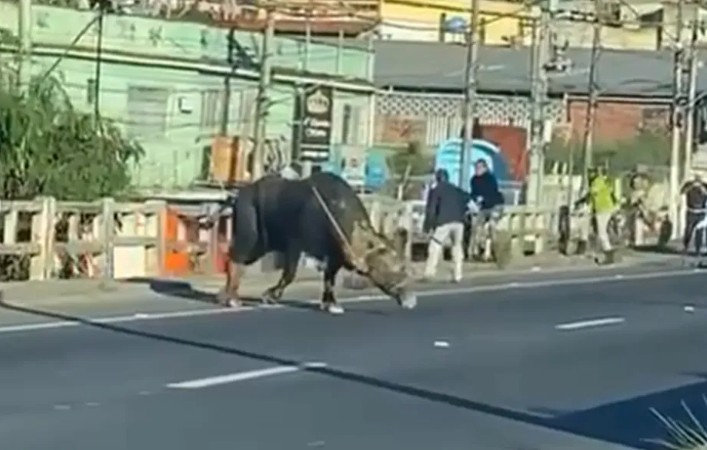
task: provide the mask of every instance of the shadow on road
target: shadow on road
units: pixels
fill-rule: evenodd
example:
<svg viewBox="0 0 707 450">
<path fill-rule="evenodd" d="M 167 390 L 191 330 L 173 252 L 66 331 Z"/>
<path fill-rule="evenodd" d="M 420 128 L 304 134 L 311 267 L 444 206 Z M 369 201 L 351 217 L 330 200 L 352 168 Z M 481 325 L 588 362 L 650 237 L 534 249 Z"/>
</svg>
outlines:
<svg viewBox="0 0 707 450">
<path fill-rule="evenodd" d="M 126 280 L 127 283 L 140 284 L 147 284 L 153 292 L 170 297 L 174 297 L 187 300 L 211 304 L 217 304 L 216 295 L 209 293 L 193 289 L 191 283 L 184 281 L 137 277 Z"/>
<path fill-rule="evenodd" d="M 158 279 L 150 278 L 132 278 L 127 280 L 128 283 L 147 284 L 153 292 L 169 297 L 176 298 L 219 306 L 216 296 L 213 294 L 197 290 L 193 288 L 191 283 L 186 281 Z M 291 308 L 314 311 L 319 311 L 319 304 L 306 301 L 288 299 L 284 299 L 277 302 L 280 305 Z M 242 303 L 247 306 L 257 306 L 262 305 L 261 299 L 253 297 L 241 297 Z M 381 311 L 372 311 L 358 308 L 355 313 L 361 314 L 378 315 L 383 316 L 388 314 Z"/>
<path fill-rule="evenodd" d="M 654 439 L 668 439 L 667 429 L 651 412 L 651 408 L 657 409 L 662 415 L 684 423 L 693 424 L 685 405 L 700 422 L 707 424 L 707 401 L 703 398 L 707 392 L 707 374 L 690 374 L 706 379 L 700 382 L 579 411 L 559 411 L 539 406 L 528 409 L 543 414 L 539 415 L 505 408 L 433 390 L 421 388 L 329 367 L 305 367 L 306 371 L 450 406 L 491 415 L 497 417 L 621 445 L 648 450 L 664 448 L 647 440 Z M 184 346 L 233 355 L 276 365 L 294 365 L 302 367 L 304 362 L 288 358 L 269 355 L 232 347 L 141 330 L 121 325 L 103 323 L 73 315 L 10 304 L 0 301 L 0 307 L 9 310 L 59 320 L 79 323 L 92 328 Z"/>
</svg>

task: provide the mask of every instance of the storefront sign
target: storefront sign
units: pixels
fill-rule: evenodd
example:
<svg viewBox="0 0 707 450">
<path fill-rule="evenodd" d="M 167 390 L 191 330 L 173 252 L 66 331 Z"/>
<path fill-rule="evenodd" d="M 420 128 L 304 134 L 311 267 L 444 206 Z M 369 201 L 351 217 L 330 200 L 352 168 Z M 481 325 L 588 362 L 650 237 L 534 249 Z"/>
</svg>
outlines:
<svg viewBox="0 0 707 450">
<path fill-rule="evenodd" d="M 333 89 L 329 87 L 309 84 L 304 86 L 302 94 L 297 97 L 295 104 L 293 134 L 293 158 L 302 161 L 324 162 L 329 159 L 333 123 Z"/>
</svg>

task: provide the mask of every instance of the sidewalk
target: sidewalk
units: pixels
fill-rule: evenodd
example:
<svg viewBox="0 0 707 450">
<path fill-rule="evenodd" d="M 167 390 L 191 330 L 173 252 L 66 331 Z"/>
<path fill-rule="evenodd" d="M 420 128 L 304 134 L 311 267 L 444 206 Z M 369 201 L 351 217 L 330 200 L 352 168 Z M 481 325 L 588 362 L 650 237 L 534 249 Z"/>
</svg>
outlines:
<svg viewBox="0 0 707 450">
<path fill-rule="evenodd" d="M 77 280 L 55 280 L 40 282 L 22 282 L 0 283 L 0 299 L 12 303 L 43 305 L 63 303 L 93 303 L 137 300 L 157 296 L 193 296 L 195 300 L 211 301 L 210 297 L 224 285 L 225 276 L 193 276 L 185 278 L 163 278 L 123 281 L 110 281 L 83 279 Z M 576 270 L 590 270 L 596 266 L 591 257 L 565 256 L 550 252 L 537 256 L 525 257 L 510 265 L 504 270 L 500 270 L 492 263 L 465 263 L 464 279 L 468 281 L 534 272 L 562 272 Z M 245 297 L 258 297 L 266 288 L 275 284 L 279 276 L 279 271 L 265 274 L 252 270 L 245 273 L 242 283 L 241 294 Z M 670 264 L 680 257 L 673 255 L 626 252 L 616 265 L 628 267 Z M 321 272 L 303 267 L 298 273 L 297 279 L 288 289 L 288 293 L 310 292 L 318 296 L 322 281 Z M 340 292 L 364 290 L 370 287 L 366 281 L 357 276 L 344 271 L 340 274 L 337 285 Z M 451 262 L 441 262 L 438 268 L 438 281 L 443 282 L 451 279 Z M 424 262 L 415 262 L 412 269 L 416 279 L 423 273 Z"/>
</svg>

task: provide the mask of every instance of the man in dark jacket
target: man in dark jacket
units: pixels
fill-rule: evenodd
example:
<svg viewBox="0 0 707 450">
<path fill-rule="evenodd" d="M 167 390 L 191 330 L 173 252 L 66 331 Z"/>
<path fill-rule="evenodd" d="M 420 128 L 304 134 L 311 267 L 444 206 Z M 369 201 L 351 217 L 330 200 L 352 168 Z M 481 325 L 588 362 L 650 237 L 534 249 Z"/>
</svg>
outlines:
<svg viewBox="0 0 707 450">
<path fill-rule="evenodd" d="M 490 172 L 486 161 L 479 159 L 475 164 L 475 172 L 470 181 L 470 190 L 471 198 L 479 209 L 478 220 L 472 220 L 470 238 L 471 242 L 476 242 L 481 229 L 489 220 L 497 221 L 504 205 L 504 199 L 502 194 L 499 189 L 497 180 L 494 174 Z M 486 248 L 484 260 L 490 258 L 490 248 Z"/>
<path fill-rule="evenodd" d="M 699 256 L 703 242 L 703 232 L 695 232 L 695 228 L 698 223 L 705 218 L 707 203 L 707 185 L 700 177 L 696 176 L 691 180 L 687 181 L 681 188 L 681 194 L 685 196 L 686 200 L 686 217 L 683 241 L 684 251 L 687 253 L 694 233 L 694 243 L 697 255 Z"/>
<path fill-rule="evenodd" d="M 486 161 L 480 159 L 475 164 L 475 173 L 470 182 L 470 187 L 471 199 L 475 202 L 486 219 L 490 217 L 492 212 L 503 206 L 504 202 L 503 196 L 499 189 L 497 180 L 494 174 L 489 171 Z"/>
<path fill-rule="evenodd" d="M 436 186 L 430 190 L 427 198 L 425 219 L 423 225 L 423 231 L 431 234 L 428 250 L 428 257 L 425 272 L 425 278 L 434 278 L 442 250 L 447 239 L 451 238 L 452 244 L 452 256 L 454 265 L 453 282 L 461 282 L 462 274 L 463 252 L 462 248 L 464 227 L 464 220 L 469 197 L 464 191 L 449 183 L 449 176 L 446 170 L 440 168 L 435 174 Z"/>
</svg>

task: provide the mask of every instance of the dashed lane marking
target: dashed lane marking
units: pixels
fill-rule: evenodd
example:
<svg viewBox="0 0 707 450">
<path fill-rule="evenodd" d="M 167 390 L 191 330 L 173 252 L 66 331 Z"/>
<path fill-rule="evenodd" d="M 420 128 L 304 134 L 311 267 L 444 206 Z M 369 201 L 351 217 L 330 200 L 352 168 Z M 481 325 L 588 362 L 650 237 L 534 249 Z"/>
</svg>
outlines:
<svg viewBox="0 0 707 450">
<path fill-rule="evenodd" d="M 568 331 L 589 328 L 598 327 L 617 324 L 624 323 L 625 319 L 622 317 L 607 317 L 605 318 L 600 318 L 596 319 L 573 322 L 565 323 L 556 325 L 555 328 L 559 330 Z"/>
<path fill-rule="evenodd" d="M 269 368 L 228 374 L 186 381 L 167 384 L 166 387 L 174 389 L 200 389 L 220 385 L 273 376 L 296 372 L 303 370 L 315 368 L 322 368 L 326 367 L 326 363 L 316 362 L 311 362 L 300 365 L 289 365 L 277 366 Z"/>
</svg>

